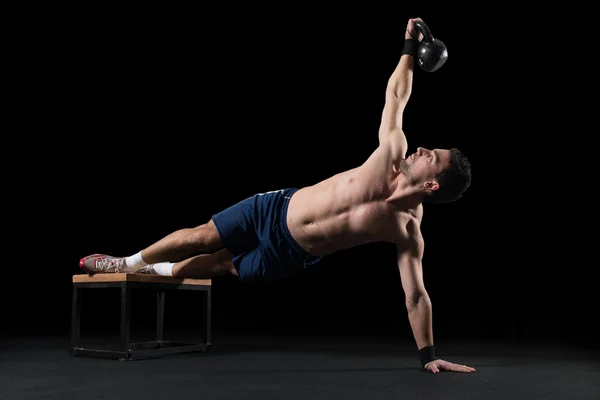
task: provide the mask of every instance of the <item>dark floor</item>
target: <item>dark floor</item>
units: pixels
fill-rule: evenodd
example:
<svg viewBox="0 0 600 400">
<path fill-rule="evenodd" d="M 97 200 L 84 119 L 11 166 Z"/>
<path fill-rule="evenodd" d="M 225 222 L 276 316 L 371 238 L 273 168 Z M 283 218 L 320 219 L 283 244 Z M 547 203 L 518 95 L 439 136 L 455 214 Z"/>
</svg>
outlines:
<svg viewBox="0 0 600 400">
<path fill-rule="evenodd" d="M 301 399 L 306 400 L 329 399 L 445 399 L 505 399 L 600 400 L 600 363 L 597 354 L 583 348 L 548 344 L 528 345 L 497 342 L 474 343 L 456 342 L 443 344 L 443 357 L 447 360 L 472 366 L 478 370 L 471 374 L 444 372 L 436 375 L 420 370 L 414 354 L 414 344 L 409 342 L 396 343 L 375 338 L 329 337 L 298 338 L 283 335 L 272 337 L 256 334 L 252 336 L 222 336 L 213 338 L 213 346 L 208 352 L 134 361 L 123 361 L 72 356 L 68 351 L 68 337 L 54 336 L 4 339 L 0 344 L 0 400 L 51 399 L 112 399 L 172 400 L 184 398 L 211 399 Z M 82 345 L 110 347 L 119 341 L 117 337 L 104 338 L 90 337 Z"/>
</svg>

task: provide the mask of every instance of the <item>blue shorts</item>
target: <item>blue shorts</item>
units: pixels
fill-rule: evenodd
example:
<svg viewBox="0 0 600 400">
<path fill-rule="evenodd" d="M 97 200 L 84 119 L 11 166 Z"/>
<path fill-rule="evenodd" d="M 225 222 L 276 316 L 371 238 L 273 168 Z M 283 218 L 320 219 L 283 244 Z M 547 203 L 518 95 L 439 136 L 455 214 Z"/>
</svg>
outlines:
<svg viewBox="0 0 600 400">
<path fill-rule="evenodd" d="M 274 281 L 288 277 L 319 261 L 322 257 L 313 256 L 303 250 L 291 235 L 286 222 L 288 205 L 292 195 L 299 189 L 289 188 L 256 194 L 212 216 L 224 247 L 234 255 L 233 263 L 241 280 L 261 280 Z"/>
</svg>

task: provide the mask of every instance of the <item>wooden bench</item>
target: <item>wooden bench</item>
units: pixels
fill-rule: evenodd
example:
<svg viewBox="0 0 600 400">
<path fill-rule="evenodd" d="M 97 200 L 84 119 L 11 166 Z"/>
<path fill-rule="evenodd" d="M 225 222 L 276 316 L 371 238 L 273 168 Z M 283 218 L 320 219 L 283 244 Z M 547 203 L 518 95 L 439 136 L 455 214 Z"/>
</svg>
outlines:
<svg viewBox="0 0 600 400">
<path fill-rule="evenodd" d="M 72 355 L 123 360 L 128 361 L 136 359 L 149 358 L 208 350 L 211 346 L 211 279 L 186 279 L 164 276 L 141 274 L 111 273 L 100 273 L 98 274 L 74 274 L 72 280 L 73 284 L 70 345 L 69 351 Z M 82 306 L 81 298 L 82 290 L 91 288 L 120 288 L 121 303 L 120 312 L 120 346 L 116 350 L 80 347 L 81 310 Z M 197 290 L 203 292 L 201 314 L 203 329 L 202 339 L 195 343 L 172 342 L 163 340 L 164 304 L 166 290 Z M 131 295 L 134 288 L 148 289 L 156 291 L 157 297 L 156 340 L 132 343 L 130 339 L 131 321 Z"/>
</svg>

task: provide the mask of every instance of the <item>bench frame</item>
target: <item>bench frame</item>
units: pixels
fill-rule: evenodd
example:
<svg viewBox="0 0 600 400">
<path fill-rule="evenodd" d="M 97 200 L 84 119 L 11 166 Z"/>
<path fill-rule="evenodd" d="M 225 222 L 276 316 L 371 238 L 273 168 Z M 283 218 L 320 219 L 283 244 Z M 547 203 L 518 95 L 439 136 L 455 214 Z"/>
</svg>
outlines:
<svg viewBox="0 0 600 400">
<path fill-rule="evenodd" d="M 94 275 L 78 274 L 73 277 L 73 284 L 70 345 L 69 352 L 74 356 L 82 356 L 100 358 L 117 359 L 123 361 L 152 358 L 185 353 L 207 351 L 211 346 L 211 280 L 183 279 L 137 274 L 98 274 Z M 120 334 L 120 348 L 116 350 L 80 347 L 81 310 L 82 306 L 81 298 L 82 290 L 93 288 L 120 288 L 121 303 Z M 165 341 L 163 337 L 165 292 L 169 290 L 194 290 L 203 292 L 202 300 L 201 315 L 204 330 L 202 340 L 196 343 L 189 343 Z M 131 318 L 131 298 L 133 289 L 142 289 L 155 290 L 157 294 L 156 340 L 132 343 L 130 338 Z"/>
</svg>

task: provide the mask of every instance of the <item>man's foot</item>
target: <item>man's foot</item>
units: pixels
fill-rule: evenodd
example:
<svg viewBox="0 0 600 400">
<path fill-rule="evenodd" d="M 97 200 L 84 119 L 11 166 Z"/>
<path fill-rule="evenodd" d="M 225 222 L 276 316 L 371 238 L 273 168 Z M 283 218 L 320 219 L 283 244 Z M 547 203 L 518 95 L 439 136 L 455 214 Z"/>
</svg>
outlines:
<svg viewBox="0 0 600 400">
<path fill-rule="evenodd" d="M 121 272 L 124 265 L 124 258 L 120 258 L 102 254 L 95 254 L 82 258 L 80 261 L 80 268 L 86 272 L 90 274 L 101 273 L 117 273 Z"/>
</svg>

